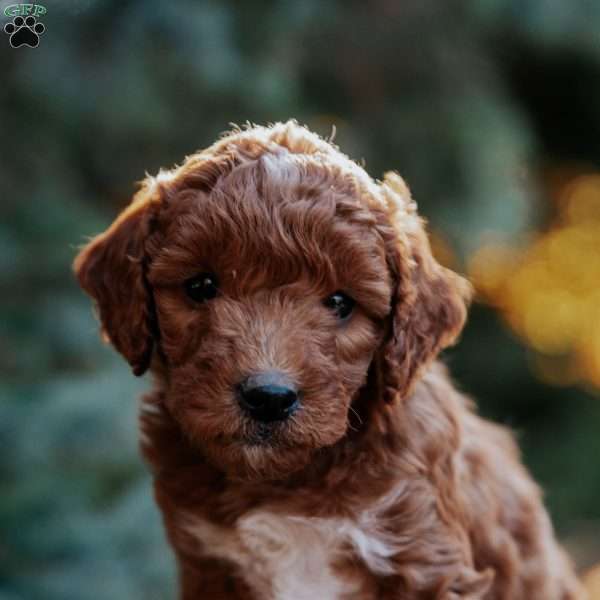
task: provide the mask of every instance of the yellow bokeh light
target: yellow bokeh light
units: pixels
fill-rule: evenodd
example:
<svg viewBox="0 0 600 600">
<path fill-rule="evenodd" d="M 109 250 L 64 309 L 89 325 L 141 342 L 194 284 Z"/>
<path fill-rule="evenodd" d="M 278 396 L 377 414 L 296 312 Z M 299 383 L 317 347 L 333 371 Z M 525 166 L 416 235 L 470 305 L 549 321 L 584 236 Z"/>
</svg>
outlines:
<svg viewBox="0 0 600 600">
<path fill-rule="evenodd" d="M 600 175 L 579 177 L 571 182 L 558 200 L 559 213 L 555 222 L 549 230 L 519 248 L 496 242 L 484 245 L 468 261 L 468 272 L 482 300 L 496 307 L 512 330 L 543 357 L 553 357 L 554 375 L 550 372 L 547 361 L 537 359 L 534 368 L 544 379 L 558 383 L 584 381 L 600 388 Z"/>
<path fill-rule="evenodd" d="M 600 564 L 594 568 L 589 570 L 587 574 L 583 578 L 584 587 L 588 593 L 589 600 L 600 600 Z"/>
</svg>

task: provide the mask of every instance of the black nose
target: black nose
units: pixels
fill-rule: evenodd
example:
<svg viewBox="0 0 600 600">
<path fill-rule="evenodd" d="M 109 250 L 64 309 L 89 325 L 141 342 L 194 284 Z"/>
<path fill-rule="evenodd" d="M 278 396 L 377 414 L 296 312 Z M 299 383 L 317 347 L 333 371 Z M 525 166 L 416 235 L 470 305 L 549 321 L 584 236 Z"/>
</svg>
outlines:
<svg viewBox="0 0 600 600">
<path fill-rule="evenodd" d="M 263 373 L 249 377 L 239 385 L 239 401 L 241 406 L 255 419 L 262 422 L 280 421 L 286 419 L 298 408 L 299 402 L 297 389 L 285 375 L 278 373 Z"/>
</svg>

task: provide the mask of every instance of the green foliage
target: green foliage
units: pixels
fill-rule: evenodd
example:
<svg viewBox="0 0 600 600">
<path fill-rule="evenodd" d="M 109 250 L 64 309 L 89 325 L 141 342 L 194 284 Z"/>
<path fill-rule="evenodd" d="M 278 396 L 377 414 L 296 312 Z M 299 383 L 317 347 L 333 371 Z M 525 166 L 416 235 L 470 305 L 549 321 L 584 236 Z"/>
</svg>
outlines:
<svg viewBox="0 0 600 600">
<path fill-rule="evenodd" d="M 136 449 L 135 398 L 142 387 L 113 353 L 100 344 L 89 303 L 77 289 L 69 269 L 78 244 L 104 228 L 132 194 L 133 182 L 210 143 L 231 122 L 266 122 L 294 117 L 326 135 L 335 123 L 338 143 L 375 176 L 397 168 L 411 185 L 422 212 L 462 257 L 469 254 L 491 230 L 511 237 L 543 222 L 551 209 L 542 193 L 538 167 L 548 164 L 594 163 L 600 138 L 600 70 L 598 37 L 600 10 L 591 3 L 496 0 L 481 2 L 254 2 L 99 0 L 71 3 L 47 3 L 46 31 L 38 48 L 12 49 L 1 39 L 2 81 L 0 97 L 2 159 L 0 163 L 0 367 L 3 373 L 0 388 L 0 599 L 65 600 L 174 597 L 174 568 L 153 500 L 149 478 Z M 526 351 L 507 334 L 490 310 L 477 307 L 461 346 L 450 354 L 450 363 L 462 387 L 477 396 L 484 412 L 514 426 L 521 434 L 526 459 L 544 485 L 562 533 L 575 536 L 583 519 L 598 532 L 600 477 L 591 458 L 599 453 L 600 402 L 589 392 L 543 386 L 529 371 Z M 577 73 L 586 73 L 586 88 L 561 83 L 577 80 Z"/>
</svg>

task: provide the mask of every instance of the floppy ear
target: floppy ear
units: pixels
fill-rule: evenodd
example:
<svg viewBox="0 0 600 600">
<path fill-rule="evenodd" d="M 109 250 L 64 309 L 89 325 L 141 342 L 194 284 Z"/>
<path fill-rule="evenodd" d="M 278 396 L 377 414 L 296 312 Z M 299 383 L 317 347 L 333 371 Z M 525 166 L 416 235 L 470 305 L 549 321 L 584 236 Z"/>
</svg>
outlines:
<svg viewBox="0 0 600 600">
<path fill-rule="evenodd" d="M 147 370 L 152 356 L 156 327 L 153 299 L 146 280 L 147 258 L 145 248 L 147 240 L 153 229 L 159 192 L 155 191 L 155 187 L 148 182 L 136 195 L 132 202 L 106 231 L 92 239 L 80 252 L 74 262 L 74 271 L 82 289 L 93 298 L 98 309 L 103 337 L 108 341 L 124 356 L 131 366 L 135 375 L 141 375 Z"/>
<path fill-rule="evenodd" d="M 409 394 L 420 373 L 437 355 L 441 350 L 454 342 L 463 327 L 471 294 L 471 286 L 464 278 L 440 265 L 433 257 L 422 220 L 416 215 L 416 207 L 412 201 L 407 187 L 396 173 L 388 173 L 385 178 L 382 187 L 391 213 L 390 217 L 396 231 L 396 241 L 388 259 L 393 274 L 396 279 L 392 302 L 391 323 L 387 340 L 383 348 L 383 379 L 385 400 L 392 401 L 397 397 L 404 398 Z"/>
</svg>

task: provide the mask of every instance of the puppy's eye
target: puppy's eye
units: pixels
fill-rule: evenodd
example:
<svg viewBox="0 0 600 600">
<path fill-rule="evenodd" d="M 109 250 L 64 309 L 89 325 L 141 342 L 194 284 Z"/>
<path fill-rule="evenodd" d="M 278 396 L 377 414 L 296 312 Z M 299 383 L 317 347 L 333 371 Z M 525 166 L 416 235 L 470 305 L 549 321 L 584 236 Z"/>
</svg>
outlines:
<svg viewBox="0 0 600 600">
<path fill-rule="evenodd" d="M 347 319 L 352 312 L 356 302 L 350 297 L 342 292 L 338 291 L 327 298 L 324 302 L 325 306 L 331 309 L 339 319 Z"/>
<path fill-rule="evenodd" d="M 197 302 L 202 302 L 214 298 L 218 293 L 218 281 L 215 275 L 211 273 L 202 273 L 185 281 L 184 285 L 186 293 L 191 299 Z"/>
</svg>

